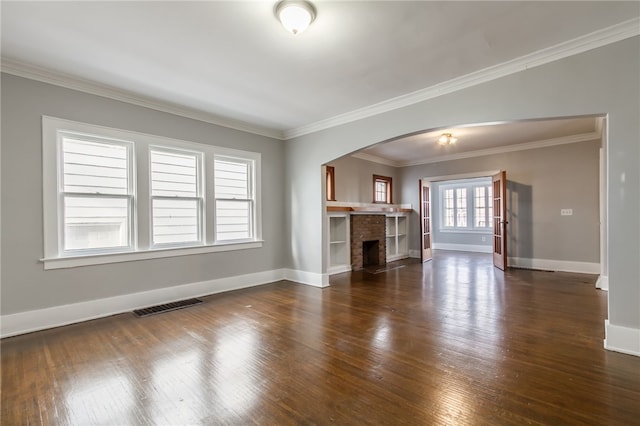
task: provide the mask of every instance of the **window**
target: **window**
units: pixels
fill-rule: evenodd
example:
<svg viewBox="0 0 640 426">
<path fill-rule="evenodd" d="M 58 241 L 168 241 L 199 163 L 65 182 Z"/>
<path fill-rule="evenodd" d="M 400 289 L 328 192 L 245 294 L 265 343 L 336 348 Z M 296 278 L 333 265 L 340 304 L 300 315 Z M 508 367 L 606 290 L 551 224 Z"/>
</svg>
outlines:
<svg viewBox="0 0 640 426">
<path fill-rule="evenodd" d="M 474 227 L 481 228 L 491 227 L 492 221 L 492 185 L 486 186 L 478 186 L 474 188 Z"/>
<path fill-rule="evenodd" d="M 335 168 L 332 166 L 326 166 L 326 201 L 336 201 L 335 188 Z"/>
<path fill-rule="evenodd" d="M 485 179 L 475 179 L 475 180 L 458 183 L 441 183 L 439 187 L 441 207 L 440 206 L 441 229 L 445 230 L 486 231 L 491 227 L 492 221 L 492 215 L 491 184 Z"/>
<path fill-rule="evenodd" d="M 392 204 L 392 178 L 378 175 L 373 175 L 374 195 L 374 203 L 383 203 Z"/>
<path fill-rule="evenodd" d="M 152 147 L 150 151 L 151 171 L 151 201 L 152 239 L 153 245 L 184 244 L 200 243 L 202 239 L 202 221 L 204 200 L 202 196 L 201 173 L 201 153 L 192 153 L 185 151 L 177 151 L 159 147 Z"/>
<path fill-rule="evenodd" d="M 260 154 L 160 137 L 47 117 L 43 117 L 43 168 L 44 266 L 49 269 L 261 247 Z"/>
<path fill-rule="evenodd" d="M 66 132 L 60 132 L 60 174 L 58 200 L 61 217 L 62 237 L 59 242 L 62 253 L 120 250 L 130 250 L 132 246 L 132 226 L 134 193 L 133 189 L 131 143 Z"/>
<path fill-rule="evenodd" d="M 443 198 L 444 220 L 444 227 L 467 227 L 467 204 L 466 199 L 467 195 L 466 188 L 452 188 L 450 189 L 445 189 Z"/>
<path fill-rule="evenodd" d="M 253 204 L 253 186 L 251 180 L 251 162 L 246 160 L 226 157 L 215 157 L 215 179 L 216 241 L 242 240 L 251 239 L 253 232 L 252 228 Z"/>
</svg>

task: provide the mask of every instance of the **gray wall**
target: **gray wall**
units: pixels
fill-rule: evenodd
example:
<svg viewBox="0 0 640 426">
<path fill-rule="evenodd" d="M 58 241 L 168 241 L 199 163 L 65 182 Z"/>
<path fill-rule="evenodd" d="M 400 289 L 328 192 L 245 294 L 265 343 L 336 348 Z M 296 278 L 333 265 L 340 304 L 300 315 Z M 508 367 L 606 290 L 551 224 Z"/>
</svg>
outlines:
<svg viewBox="0 0 640 426">
<path fill-rule="evenodd" d="M 1 212 L 2 240 L 2 315 L 184 284 L 282 268 L 286 265 L 288 248 L 285 242 L 286 224 L 284 220 L 284 146 L 283 142 L 84 93 L 13 76 L 2 73 L 2 123 Z M 264 246 L 260 249 L 225 252 L 45 271 L 39 259 L 43 257 L 42 154 L 41 115 L 45 115 L 184 140 L 262 153 L 263 223 Z"/>
<path fill-rule="evenodd" d="M 640 330 L 640 254 L 640 129 L 639 118 L 640 114 L 640 36 L 629 39 L 458 91 L 402 108 L 300 137 L 287 141 L 287 177 L 286 190 L 288 207 L 287 218 L 291 225 L 291 268 L 316 273 L 323 273 L 323 206 L 321 165 L 346 154 L 381 141 L 418 131 L 473 123 L 592 114 L 608 114 L 609 124 L 607 151 L 609 282 L 609 320 L 611 324 Z"/>
<path fill-rule="evenodd" d="M 373 203 L 373 174 L 392 177 L 393 204 L 400 204 L 400 189 L 398 181 L 399 170 L 394 167 L 348 156 L 329 162 L 329 166 L 335 167 L 335 177 L 336 201 L 344 202 Z"/>
<path fill-rule="evenodd" d="M 600 140 L 591 141 L 501 154 L 402 168 L 403 199 L 415 205 L 418 201 L 417 184 L 419 179 L 431 176 L 442 176 L 496 170 L 507 170 L 508 255 L 514 257 L 599 263 L 599 156 Z M 419 221 L 413 219 L 409 242 L 411 250 L 419 250 Z M 573 216 L 559 216 L 562 208 L 573 208 Z M 484 244 L 479 242 L 470 244 Z"/>
<path fill-rule="evenodd" d="M 440 185 L 448 182 L 433 182 L 431 186 L 432 230 L 432 242 L 435 244 L 453 244 L 470 245 L 492 247 L 492 232 L 489 228 L 486 232 L 465 232 L 457 230 L 453 232 L 449 231 L 442 231 L 440 208 L 441 210 L 441 201 L 439 191 Z M 417 192 L 418 182 L 409 176 L 403 179 L 403 185 L 407 186 L 402 193 L 410 195 L 411 191 L 410 185 L 413 184 L 413 192 Z M 417 219 L 409 222 L 417 222 L 415 226 L 411 228 L 411 232 L 417 229 L 419 233 L 418 206 L 418 201 L 417 196 L 413 196 L 410 202 L 414 208 L 413 216 Z M 480 178 L 478 179 L 467 179 L 456 181 L 460 183 L 475 183 L 479 182 L 483 184 L 487 182 L 491 185 L 491 181 L 486 178 Z M 409 244 L 410 250 L 419 250 L 419 238 L 414 236 L 416 240 L 415 244 L 416 248 L 411 245 L 411 239 L 412 235 L 410 233 L 409 238 Z M 403 170 L 403 176 L 407 172 Z"/>
</svg>

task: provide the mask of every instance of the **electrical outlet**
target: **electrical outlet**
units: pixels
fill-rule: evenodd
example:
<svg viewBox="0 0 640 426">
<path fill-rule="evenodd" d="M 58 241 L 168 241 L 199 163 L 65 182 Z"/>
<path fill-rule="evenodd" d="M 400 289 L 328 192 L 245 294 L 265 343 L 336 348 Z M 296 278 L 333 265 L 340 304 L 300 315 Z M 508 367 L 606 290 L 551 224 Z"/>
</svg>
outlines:
<svg viewBox="0 0 640 426">
<path fill-rule="evenodd" d="M 561 209 L 561 216 L 569 216 L 573 215 L 573 210 L 571 209 Z"/>
<path fill-rule="evenodd" d="M 484 236 L 482 236 L 481 239 L 482 242 L 486 242 L 486 237 Z"/>
</svg>

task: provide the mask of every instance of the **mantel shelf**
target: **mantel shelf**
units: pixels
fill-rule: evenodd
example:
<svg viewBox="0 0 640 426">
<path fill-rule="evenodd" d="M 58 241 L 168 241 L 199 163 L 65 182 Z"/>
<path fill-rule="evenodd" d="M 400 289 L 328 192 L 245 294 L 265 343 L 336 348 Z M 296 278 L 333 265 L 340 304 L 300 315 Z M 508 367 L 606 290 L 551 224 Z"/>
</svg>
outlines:
<svg viewBox="0 0 640 426">
<path fill-rule="evenodd" d="M 409 213 L 413 210 L 409 208 L 391 207 L 371 207 L 349 206 L 327 206 L 327 212 L 354 212 L 383 213 Z"/>
</svg>

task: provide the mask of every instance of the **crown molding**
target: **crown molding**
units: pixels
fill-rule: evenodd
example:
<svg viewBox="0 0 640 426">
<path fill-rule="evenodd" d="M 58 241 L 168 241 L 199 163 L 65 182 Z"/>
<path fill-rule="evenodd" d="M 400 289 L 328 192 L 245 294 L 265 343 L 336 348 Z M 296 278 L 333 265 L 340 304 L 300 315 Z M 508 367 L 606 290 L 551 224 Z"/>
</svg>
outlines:
<svg viewBox="0 0 640 426">
<path fill-rule="evenodd" d="M 408 106 L 490 81 L 519 72 L 578 54 L 632 37 L 640 35 L 640 17 L 629 20 L 591 33 L 520 57 L 509 61 L 458 77 L 411 93 L 393 98 L 362 108 L 313 123 L 284 131 L 284 136 L 286 140 L 345 124 Z"/>
<path fill-rule="evenodd" d="M 367 161 L 394 167 L 402 167 L 402 162 L 397 161 L 377 156 L 363 152 L 357 152 L 353 154 L 352 153 L 351 157 L 356 158 Z"/>
<path fill-rule="evenodd" d="M 483 156 L 543 148 L 561 145 L 597 140 L 601 137 L 599 133 L 595 131 L 592 132 L 562 137 L 530 142 L 511 145 L 471 151 L 448 155 L 435 157 L 423 160 L 400 162 L 395 162 L 399 165 L 396 167 L 404 167 L 442 162 Z"/>
<path fill-rule="evenodd" d="M 285 139 L 282 131 L 220 116 L 195 109 L 189 108 L 173 103 L 159 100 L 137 94 L 93 81 L 54 71 L 23 62 L 1 57 L 0 70 L 5 73 L 91 94 L 129 103 L 135 105 L 152 109 L 232 129 L 281 140 Z"/>
<path fill-rule="evenodd" d="M 381 157 L 364 152 L 357 152 L 350 155 L 352 157 L 372 162 L 395 167 L 407 167 L 411 166 L 429 164 L 476 157 L 528 150 L 589 141 L 597 140 L 602 137 L 601 133 L 597 131 L 556 138 L 504 146 L 471 151 L 442 156 L 432 157 L 423 160 L 409 161 L 397 161 Z"/>
<path fill-rule="evenodd" d="M 602 139 L 604 129 L 604 125 L 605 117 L 596 117 L 596 126 L 595 130 L 598 134 Z"/>
</svg>

